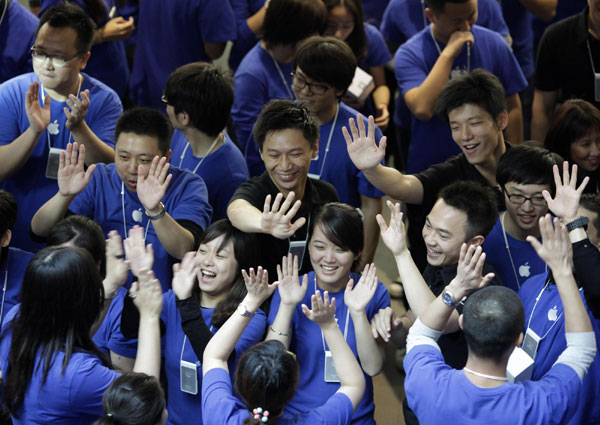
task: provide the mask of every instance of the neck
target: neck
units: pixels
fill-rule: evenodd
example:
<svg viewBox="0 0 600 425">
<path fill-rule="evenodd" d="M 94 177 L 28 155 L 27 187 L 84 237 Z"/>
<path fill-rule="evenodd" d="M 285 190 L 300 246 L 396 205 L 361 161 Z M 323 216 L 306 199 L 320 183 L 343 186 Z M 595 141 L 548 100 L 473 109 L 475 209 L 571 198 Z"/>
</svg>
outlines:
<svg viewBox="0 0 600 425">
<path fill-rule="evenodd" d="M 54 100 L 61 102 L 65 102 L 68 98 L 70 94 L 77 96 L 78 94 L 78 90 L 83 82 L 84 77 L 79 73 L 77 78 L 68 86 L 64 88 L 51 89 L 44 87 L 44 91 Z"/>
<path fill-rule="evenodd" d="M 320 126 L 325 124 L 333 120 L 335 116 L 339 106 L 339 102 L 337 100 L 326 108 L 319 112 L 316 116 L 318 123 Z"/>
<path fill-rule="evenodd" d="M 348 282 L 351 278 L 350 274 L 347 278 L 343 278 L 336 282 L 332 284 L 323 283 L 317 276 L 315 272 L 315 279 L 317 283 L 317 287 L 322 290 L 332 293 L 338 292 L 346 288 Z"/>
<path fill-rule="evenodd" d="M 261 43 L 261 47 L 271 54 L 277 62 L 283 64 L 287 64 L 291 63 L 294 57 L 294 53 L 290 46 L 286 45 L 282 45 L 278 44 L 274 45 L 269 44 L 263 41 Z"/>
<path fill-rule="evenodd" d="M 281 188 L 276 185 L 277 189 L 282 193 L 284 199 L 286 198 L 291 191 L 293 191 L 295 195 L 294 198 L 294 202 L 298 200 L 302 201 L 304 196 L 307 182 L 308 176 L 306 176 L 299 182 L 298 186 L 291 190 Z"/>
<path fill-rule="evenodd" d="M 508 357 L 503 357 L 501 361 L 497 363 L 493 361 L 485 359 L 482 359 L 471 354 L 469 354 L 465 367 L 473 371 L 478 373 L 500 378 L 506 378 L 506 366 L 508 361 Z M 500 386 L 507 382 L 503 381 L 482 377 L 466 371 L 464 371 L 466 377 L 476 386 L 486 388 L 492 388 Z"/>
<path fill-rule="evenodd" d="M 588 22 L 588 31 L 594 38 L 599 39 L 600 39 L 600 24 L 596 22 L 593 21 L 593 17 L 592 16 L 591 11 L 590 11 L 587 18 Z"/>
<path fill-rule="evenodd" d="M 447 37 L 443 37 L 437 32 L 437 28 L 435 24 L 433 23 L 431 24 L 431 28 L 432 34 L 434 39 L 443 43 L 446 44 L 448 43 L 448 39 Z"/>
<path fill-rule="evenodd" d="M 220 294 L 215 296 L 207 293 L 206 292 L 202 292 L 200 301 L 201 307 L 206 308 L 216 308 L 217 305 L 223 300 L 224 300 L 227 295 L 227 293 Z"/>
<path fill-rule="evenodd" d="M 501 220 L 504 219 L 504 226 L 505 230 L 509 235 L 515 239 L 522 241 L 526 241 L 527 236 L 533 236 L 539 238 L 540 234 L 539 227 L 535 225 L 532 229 L 528 230 L 521 229 L 513 220 L 511 216 L 505 211 L 502 214 Z"/>
<path fill-rule="evenodd" d="M 194 128 L 187 127 L 182 131 L 190 145 L 194 156 L 198 157 L 202 157 L 207 156 L 208 149 L 210 148 L 215 140 L 215 136 L 210 136 Z M 213 152 L 224 143 L 224 136 L 222 132 L 217 136 L 218 140 L 214 147 L 212 148 L 211 152 Z"/>
<path fill-rule="evenodd" d="M 496 173 L 499 159 L 506 151 L 506 147 L 504 139 L 502 134 L 500 131 L 498 143 L 496 148 L 488 159 L 478 164 L 473 165 L 484 178 L 485 178 L 489 185 L 494 187 L 497 185 L 496 178 Z"/>
</svg>

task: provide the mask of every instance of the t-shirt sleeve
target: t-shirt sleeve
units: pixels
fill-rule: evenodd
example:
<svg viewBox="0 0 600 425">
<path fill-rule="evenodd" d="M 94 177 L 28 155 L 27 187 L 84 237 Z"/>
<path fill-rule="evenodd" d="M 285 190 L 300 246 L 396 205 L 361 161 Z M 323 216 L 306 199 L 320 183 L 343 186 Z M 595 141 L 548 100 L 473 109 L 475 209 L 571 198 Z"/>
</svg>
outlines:
<svg viewBox="0 0 600 425">
<path fill-rule="evenodd" d="M 300 415 L 296 417 L 294 423 L 311 425 L 318 424 L 331 425 L 350 424 L 352 419 L 353 411 L 352 403 L 348 396 L 340 392 L 337 392 L 329 398 L 326 403 L 315 409 Z"/>
<path fill-rule="evenodd" d="M 111 383 L 121 375 L 101 364 L 100 358 L 90 355 L 78 360 L 77 370 L 73 377 L 74 381 L 69 388 L 70 392 L 69 397 L 71 402 L 70 405 L 76 408 L 81 412 L 93 415 L 97 413 L 99 417 L 102 413 L 102 399 L 104 392 Z M 70 362 L 74 361 L 73 356 Z"/>
<path fill-rule="evenodd" d="M 174 220 L 188 220 L 194 222 L 203 229 L 207 228 L 210 222 L 212 215 L 212 208 L 208 201 L 208 193 L 206 185 L 200 177 L 187 171 L 183 171 L 184 175 L 180 177 L 182 183 L 177 187 L 178 195 L 177 200 L 172 202 L 167 211 Z"/>
<path fill-rule="evenodd" d="M 236 29 L 236 23 L 235 16 L 230 1 L 216 0 L 205 0 L 201 12 L 198 17 L 198 28 L 200 31 L 204 42 L 215 43 L 235 40 L 237 34 Z"/>
<path fill-rule="evenodd" d="M 235 74 L 234 83 L 234 90 L 235 96 L 232 111 L 232 118 L 235 124 L 238 140 L 245 142 L 249 139 L 254 125 L 263 107 L 268 100 L 268 95 L 267 84 L 264 80 L 238 68 L 238 72 Z M 254 51 L 250 51 L 250 55 Z"/>
<path fill-rule="evenodd" d="M 242 199 L 248 202 L 255 207 L 262 211 L 266 196 L 268 195 L 268 193 L 260 181 L 261 177 L 254 177 L 243 183 L 240 186 L 235 192 L 231 198 L 230 203 L 238 199 Z"/>
<path fill-rule="evenodd" d="M 459 158 L 455 157 L 444 162 L 430 166 L 429 168 L 415 176 L 421 183 L 423 187 L 423 198 L 422 203 L 424 211 L 430 209 L 437 199 L 439 192 L 447 185 L 457 180 L 457 177 L 461 176 L 459 168 L 458 159 Z"/>
<path fill-rule="evenodd" d="M 101 182 L 101 175 L 104 170 L 102 170 L 103 164 L 99 164 L 93 172 L 90 180 L 86 187 L 78 194 L 75 197 L 69 206 L 68 210 L 75 214 L 91 218 L 94 218 L 95 214 L 95 199 L 98 193 L 97 191 L 102 187 Z"/>
<path fill-rule="evenodd" d="M 416 87 L 419 87 L 425 80 L 429 71 L 426 66 L 421 54 L 416 53 L 412 43 L 408 42 L 400 47 L 397 51 L 394 60 L 394 65 L 398 86 L 401 91 L 401 96 L 405 96 L 408 91 Z"/>
<path fill-rule="evenodd" d="M 365 28 L 367 39 L 367 50 L 366 65 L 369 67 L 373 67 L 384 66 L 391 60 L 391 56 L 381 32 L 374 26 L 368 23 Z"/>
<path fill-rule="evenodd" d="M 495 0 L 489 0 L 485 1 L 478 1 L 479 11 L 480 18 L 483 14 L 481 9 L 485 8 L 485 15 L 487 19 L 483 22 L 478 21 L 478 25 L 480 25 L 498 33 L 503 36 L 508 35 L 509 33 L 509 29 L 504 19 L 501 6 L 499 2 Z"/>
<path fill-rule="evenodd" d="M 15 80 L 8 83 L 4 83 L 0 85 L 0 127 L 3 131 L 0 131 L 0 145 L 7 145 L 16 139 L 22 132 L 19 127 L 19 123 L 24 117 L 25 112 L 24 103 L 25 93 L 20 93 L 19 86 Z"/>
<path fill-rule="evenodd" d="M 114 148 L 114 134 L 116 123 L 123 111 L 121 102 L 117 94 L 111 89 L 107 88 L 90 95 L 90 107 L 86 116 L 85 120 L 93 133 L 101 140 L 108 145 Z M 99 103 L 93 107 L 91 105 L 94 102 Z"/>
<path fill-rule="evenodd" d="M 389 293 L 387 289 L 383 283 L 379 281 L 377 284 L 378 285 L 375 293 L 371 301 L 368 306 L 367 311 L 367 315 L 369 322 L 378 313 L 380 309 L 384 309 L 391 306 L 391 301 Z"/>
<path fill-rule="evenodd" d="M 232 386 L 229 374 L 225 369 L 216 368 L 210 370 L 203 376 L 202 383 L 202 403 L 203 421 L 204 425 L 237 425 L 241 424 L 244 418 L 249 417 L 249 413 L 241 402 L 237 398 L 232 395 Z"/>
</svg>

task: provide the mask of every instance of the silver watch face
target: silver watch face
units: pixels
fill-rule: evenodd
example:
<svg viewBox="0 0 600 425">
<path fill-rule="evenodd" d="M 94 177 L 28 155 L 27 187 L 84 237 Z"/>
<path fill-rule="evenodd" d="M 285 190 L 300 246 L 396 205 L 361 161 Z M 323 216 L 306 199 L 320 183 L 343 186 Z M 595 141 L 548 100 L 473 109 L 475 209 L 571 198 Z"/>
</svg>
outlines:
<svg viewBox="0 0 600 425">
<path fill-rule="evenodd" d="M 458 304 L 455 302 L 451 293 L 447 291 L 445 291 L 442 295 L 442 299 L 444 303 L 450 306 L 454 306 Z"/>
</svg>

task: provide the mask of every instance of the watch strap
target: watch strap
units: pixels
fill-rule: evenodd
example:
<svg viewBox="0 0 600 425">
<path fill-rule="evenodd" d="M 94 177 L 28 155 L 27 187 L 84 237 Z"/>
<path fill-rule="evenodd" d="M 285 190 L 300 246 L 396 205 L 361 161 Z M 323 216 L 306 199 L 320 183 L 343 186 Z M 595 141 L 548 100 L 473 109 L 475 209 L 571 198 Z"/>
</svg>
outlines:
<svg viewBox="0 0 600 425">
<path fill-rule="evenodd" d="M 589 221 L 588 217 L 582 216 L 584 217 L 579 217 L 576 219 L 566 224 L 567 231 L 570 232 L 575 229 L 580 227 L 584 227 L 584 228 L 588 225 Z"/>
</svg>

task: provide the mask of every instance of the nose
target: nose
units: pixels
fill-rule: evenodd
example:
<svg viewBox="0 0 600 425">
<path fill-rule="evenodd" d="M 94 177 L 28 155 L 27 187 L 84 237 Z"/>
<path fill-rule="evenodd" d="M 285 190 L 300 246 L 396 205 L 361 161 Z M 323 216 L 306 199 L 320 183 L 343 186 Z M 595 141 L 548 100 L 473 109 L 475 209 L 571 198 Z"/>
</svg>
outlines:
<svg viewBox="0 0 600 425">
<path fill-rule="evenodd" d="M 471 27 L 471 24 L 469 20 L 465 20 L 461 22 L 459 28 L 458 26 L 458 30 L 463 31 L 470 31 Z"/>
<path fill-rule="evenodd" d="M 333 249 L 326 249 L 324 254 L 324 258 L 325 262 L 329 262 L 330 263 L 335 261 L 335 259 Z"/>
<path fill-rule="evenodd" d="M 532 199 L 526 199 L 524 203 L 521 205 L 521 209 L 524 211 L 530 211 L 534 209 L 534 206 L 531 200 Z"/>
<path fill-rule="evenodd" d="M 464 125 L 461 130 L 461 139 L 464 140 L 470 140 L 472 137 L 472 133 L 470 129 L 469 125 Z"/>
<path fill-rule="evenodd" d="M 335 31 L 334 36 L 337 39 L 342 40 L 343 35 L 343 31 L 341 27 L 337 27 Z"/>
<path fill-rule="evenodd" d="M 600 156 L 600 142 L 595 142 L 597 143 L 591 143 L 590 154 L 590 156 L 596 157 Z"/>
<path fill-rule="evenodd" d="M 281 158 L 280 163 L 279 165 L 280 169 L 284 171 L 289 169 L 291 166 L 291 162 L 287 156 L 288 155 L 282 155 Z"/>
<path fill-rule="evenodd" d="M 127 170 L 129 174 L 136 175 L 137 173 L 137 163 L 134 161 L 129 161 Z"/>
</svg>

